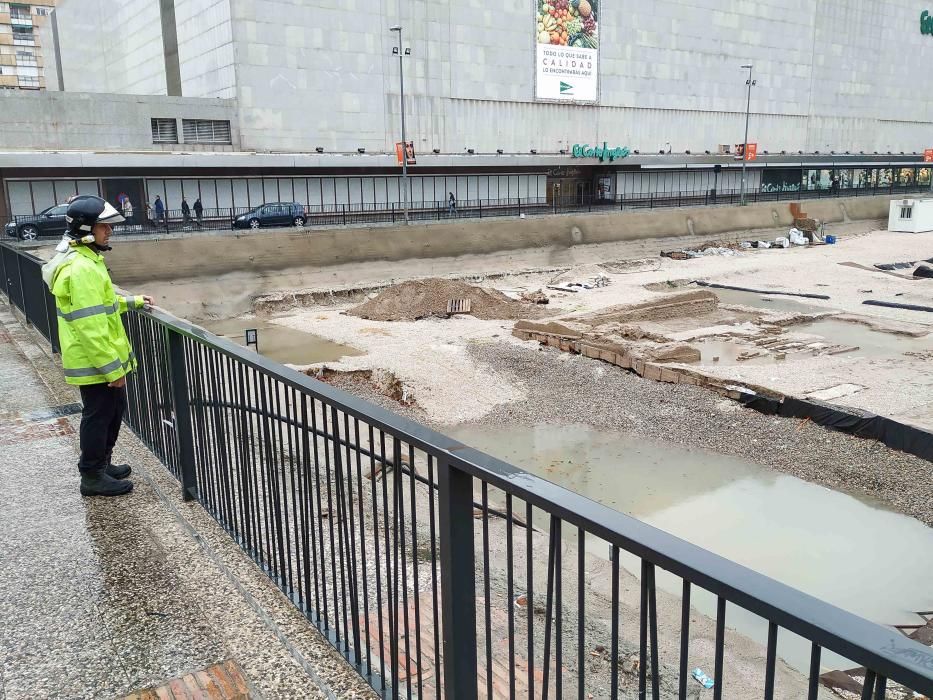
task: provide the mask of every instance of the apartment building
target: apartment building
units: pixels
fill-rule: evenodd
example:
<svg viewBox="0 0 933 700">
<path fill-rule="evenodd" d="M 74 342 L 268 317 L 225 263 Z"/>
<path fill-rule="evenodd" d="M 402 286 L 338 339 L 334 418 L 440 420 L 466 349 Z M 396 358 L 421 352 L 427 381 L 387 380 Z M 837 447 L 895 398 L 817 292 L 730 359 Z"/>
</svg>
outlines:
<svg viewBox="0 0 933 700">
<path fill-rule="evenodd" d="M 52 13 L 56 0 L 47 0 L 42 4 L 7 2 L 0 2 L 0 89 L 11 89 L 41 90 L 46 88 L 45 61 L 43 55 L 43 43 L 40 37 L 40 29 L 50 25 Z"/>
</svg>

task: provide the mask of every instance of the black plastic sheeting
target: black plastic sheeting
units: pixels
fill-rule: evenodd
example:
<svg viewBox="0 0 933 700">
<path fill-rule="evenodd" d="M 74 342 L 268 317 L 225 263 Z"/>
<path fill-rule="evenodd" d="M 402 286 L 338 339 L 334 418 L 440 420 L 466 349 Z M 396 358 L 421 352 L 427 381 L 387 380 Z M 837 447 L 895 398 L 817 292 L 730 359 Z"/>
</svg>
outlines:
<svg viewBox="0 0 933 700">
<path fill-rule="evenodd" d="M 816 294 L 787 292 L 768 290 L 760 290 L 749 288 L 719 284 L 695 280 L 694 284 L 703 287 L 733 290 L 768 295 L 777 295 L 808 298 L 825 300 L 829 300 L 830 296 Z"/>
<path fill-rule="evenodd" d="M 933 312 L 933 307 L 926 306 L 883 301 L 869 299 L 862 302 L 865 305 L 911 310 L 918 311 Z"/>
<path fill-rule="evenodd" d="M 855 408 L 838 406 L 816 400 L 785 397 L 782 401 L 755 394 L 744 394 L 741 400 L 744 405 L 767 415 L 804 419 L 809 419 L 819 425 L 867 439 L 877 440 L 894 449 L 914 455 L 933 462 L 933 433 Z"/>
<path fill-rule="evenodd" d="M 933 279 L 933 267 L 926 265 L 920 265 L 914 270 L 913 275 L 914 277 L 921 278 Z"/>
</svg>

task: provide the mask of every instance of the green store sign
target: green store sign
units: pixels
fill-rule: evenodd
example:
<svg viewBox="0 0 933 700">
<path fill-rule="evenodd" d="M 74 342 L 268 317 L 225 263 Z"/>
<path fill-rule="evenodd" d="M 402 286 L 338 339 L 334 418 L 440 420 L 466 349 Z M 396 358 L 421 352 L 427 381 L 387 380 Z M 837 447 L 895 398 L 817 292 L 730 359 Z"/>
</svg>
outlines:
<svg viewBox="0 0 933 700">
<path fill-rule="evenodd" d="M 571 153 L 572 157 L 577 158 L 596 158 L 602 162 L 608 161 L 611 162 L 617 159 L 621 159 L 630 155 L 630 150 L 626 147 L 621 147 L 609 148 L 605 141 L 602 146 L 591 146 L 587 144 L 574 144 Z"/>
<path fill-rule="evenodd" d="M 920 20 L 920 26 L 921 34 L 926 35 L 933 35 L 933 16 L 926 9 L 921 13 Z"/>
</svg>

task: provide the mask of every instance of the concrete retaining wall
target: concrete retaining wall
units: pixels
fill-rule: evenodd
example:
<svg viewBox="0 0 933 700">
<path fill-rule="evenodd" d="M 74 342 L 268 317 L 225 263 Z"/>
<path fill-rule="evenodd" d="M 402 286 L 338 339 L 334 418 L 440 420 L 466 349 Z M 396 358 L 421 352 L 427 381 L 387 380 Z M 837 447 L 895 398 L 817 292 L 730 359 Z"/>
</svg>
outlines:
<svg viewBox="0 0 933 700">
<path fill-rule="evenodd" d="M 570 246 L 687 235 L 715 235 L 746 230 L 774 228 L 793 224 L 788 201 L 737 207 L 700 207 L 611 214 L 570 215 L 523 219 L 507 219 L 385 227 L 303 231 L 287 230 L 156 239 L 121 243 L 107 257 L 119 283 L 129 285 L 156 280 L 211 277 L 236 272 L 262 272 L 366 262 L 451 257 L 536 248 L 565 248 Z M 810 217 L 829 222 L 887 218 L 890 196 L 804 201 L 802 208 Z"/>
</svg>

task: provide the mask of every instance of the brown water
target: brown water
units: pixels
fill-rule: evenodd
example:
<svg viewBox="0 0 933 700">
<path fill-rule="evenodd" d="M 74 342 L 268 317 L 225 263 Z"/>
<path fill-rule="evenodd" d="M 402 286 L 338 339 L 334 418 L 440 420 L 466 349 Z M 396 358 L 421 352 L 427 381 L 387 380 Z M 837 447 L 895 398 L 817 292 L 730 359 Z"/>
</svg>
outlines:
<svg viewBox="0 0 933 700">
<path fill-rule="evenodd" d="M 828 300 L 812 300 L 801 297 L 793 297 L 778 295 L 766 295 L 758 293 L 726 289 L 709 288 L 724 304 L 740 305 L 783 312 L 816 313 L 831 311 Z M 823 293 L 817 290 L 811 293 Z"/>
<path fill-rule="evenodd" d="M 915 622 L 912 611 L 933 609 L 933 530 L 916 520 L 891 511 L 866 498 L 828 489 L 735 457 L 599 431 L 583 425 L 562 426 L 544 425 L 531 428 L 462 426 L 446 430 L 453 437 L 565 487 L 835 605 L 882 624 Z M 758 617 L 730 605 L 727 624 L 761 642 L 766 642 L 767 625 Z M 780 656 L 802 671 L 808 669 L 810 644 L 786 632 L 781 635 Z M 715 597 L 697 590 L 692 603 L 705 614 L 715 616 Z M 658 584 L 676 596 L 681 592 L 681 580 L 662 573 L 658 575 Z M 769 449 L 768 435 L 744 435 L 741 439 L 759 442 L 763 450 Z M 627 569 L 637 575 L 640 562 L 630 556 L 622 560 Z M 847 663 L 826 653 L 822 662 L 828 667 Z M 606 544 L 598 540 L 590 551 L 609 552 Z"/>
<path fill-rule="evenodd" d="M 865 325 L 836 320 L 829 318 L 802 325 L 794 326 L 789 331 L 818 335 L 836 344 L 858 347 L 857 351 L 846 353 L 844 357 L 860 356 L 865 357 L 890 357 L 900 355 L 908 351 L 933 351 L 933 335 L 929 334 L 919 338 L 898 335 L 874 330 Z"/>
<path fill-rule="evenodd" d="M 200 324 L 209 331 L 245 346 L 245 329 L 258 329 L 258 349 L 259 353 L 275 361 L 294 365 L 305 365 L 323 362 L 334 362 L 343 357 L 360 355 L 364 353 L 352 347 L 335 343 L 316 335 L 272 323 L 265 319 L 244 319 L 239 318 L 217 321 L 207 321 Z"/>
</svg>

